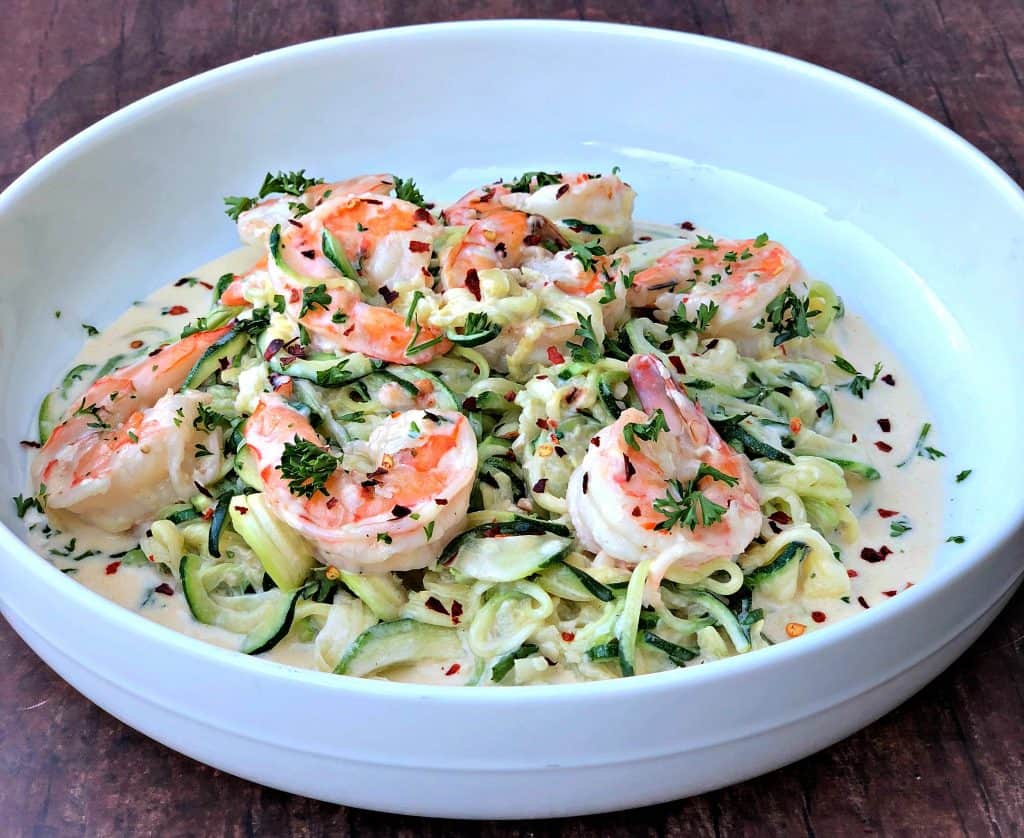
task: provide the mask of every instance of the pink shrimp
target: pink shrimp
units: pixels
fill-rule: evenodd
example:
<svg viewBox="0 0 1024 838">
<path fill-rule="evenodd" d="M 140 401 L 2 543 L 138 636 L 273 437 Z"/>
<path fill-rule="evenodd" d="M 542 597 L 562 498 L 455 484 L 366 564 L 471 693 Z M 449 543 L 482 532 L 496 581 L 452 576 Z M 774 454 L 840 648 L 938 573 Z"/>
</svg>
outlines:
<svg viewBox="0 0 1024 838">
<path fill-rule="evenodd" d="M 198 392 L 175 393 L 204 352 L 230 330 L 230 326 L 191 335 L 93 383 L 68 412 L 37 453 L 32 466 L 32 478 L 50 511 L 65 511 L 109 532 L 123 532 L 151 518 L 162 508 L 194 493 L 196 480 L 202 484 L 215 477 L 221 467 L 221 430 L 205 428 L 197 419 L 199 406 L 209 401 L 209 396 Z"/>
<path fill-rule="evenodd" d="M 309 453 L 325 446 L 306 418 L 274 394 L 264 394 L 244 429 L 246 444 L 255 456 L 271 512 L 309 540 L 320 560 L 346 570 L 376 572 L 426 567 L 437 558 L 448 538 L 465 519 L 477 464 L 476 437 L 467 419 L 457 412 L 412 410 L 390 416 L 374 429 L 361 452 L 373 465 L 368 471 L 346 469 L 346 454 L 319 489 L 308 489 L 289 475 L 285 460 L 298 444 Z"/>
<path fill-rule="evenodd" d="M 677 563 L 694 567 L 718 557 L 734 557 L 743 551 L 760 531 L 762 516 L 757 485 L 747 459 L 724 442 L 695 403 L 676 385 L 669 371 L 652 355 L 637 355 L 629 360 L 629 373 L 645 410 L 626 409 L 616 421 L 598 433 L 577 469 L 571 475 L 567 497 L 569 513 L 581 542 L 590 550 L 630 565 L 652 558 L 652 579 L 660 580 L 669 567 Z M 700 493 L 709 506 L 690 498 L 691 512 L 688 518 L 672 522 L 666 510 L 674 503 L 683 503 L 689 490 Z M 653 420 L 660 411 L 668 428 L 649 441 L 635 434 L 636 428 Z"/>
</svg>

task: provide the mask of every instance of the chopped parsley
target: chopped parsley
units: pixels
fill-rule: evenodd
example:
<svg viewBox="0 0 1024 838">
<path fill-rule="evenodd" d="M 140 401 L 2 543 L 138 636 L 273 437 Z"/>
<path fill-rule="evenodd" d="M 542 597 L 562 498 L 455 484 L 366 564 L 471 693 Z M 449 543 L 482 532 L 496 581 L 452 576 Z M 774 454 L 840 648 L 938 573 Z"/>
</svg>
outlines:
<svg viewBox="0 0 1024 838">
<path fill-rule="evenodd" d="M 754 243 L 754 247 L 760 248 L 765 246 L 769 242 L 769 237 L 767 233 L 761 233 L 755 238 Z"/>
<path fill-rule="evenodd" d="M 533 181 L 536 180 L 536 184 L 537 188 L 557 184 L 561 182 L 561 173 L 551 173 L 540 171 L 528 171 L 512 181 L 508 186 L 511 192 L 532 192 Z"/>
<path fill-rule="evenodd" d="M 956 535 L 955 536 L 951 536 L 946 539 L 946 542 L 949 543 L 961 544 L 965 543 L 966 539 L 963 535 Z"/>
<path fill-rule="evenodd" d="M 709 250 L 715 250 L 719 249 L 712 236 L 704 236 L 697 234 L 698 243 L 695 245 L 695 249 L 702 250 L 700 249 Z"/>
<path fill-rule="evenodd" d="M 298 318 L 304 317 L 308 313 L 316 308 L 320 308 L 326 310 L 331 301 L 331 297 L 327 292 L 325 283 L 318 285 L 304 288 L 302 294 L 302 300 Z"/>
<path fill-rule="evenodd" d="M 967 469 L 958 473 L 955 478 L 956 482 L 960 483 L 967 479 L 972 472 L 972 469 Z"/>
<path fill-rule="evenodd" d="M 406 201 L 414 204 L 422 208 L 426 208 L 426 202 L 421 192 L 412 178 L 406 179 L 394 177 L 394 185 L 395 197 L 400 200 Z"/>
<path fill-rule="evenodd" d="M 635 450 L 640 448 L 637 439 L 648 441 L 656 441 L 660 432 L 669 430 L 664 414 L 661 409 L 657 409 L 651 419 L 646 423 L 629 422 L 623 426 L 623 438 L 627 445 Z"/>
<path fill-rule="evenodd" d="M 585 222 L 581 220 L 573 218 L 566 218 L 561 220 L 561 224 L 578 233 L 585 233 L 595 235 L 599 235 L 603 232 L 599 226 Z"/>
<path fill-rule="evenodd" d="M 381 533 L 377 533 L 376 538 L 378 542 L 382 542 L 389 545 L 391 544 L 393 540 L 390 534 L 383 532 L 379 532 Z"/>
<path fill-rule="evenodd" d="M 225 415 L 203 404 L 197 405 L 197 414 L 193 422 L 193 427 L 198 430 L 213 431 L 216 427 L 230 428 L 232 423 L 230 419 Z"/>
<path fill-rule="evenodd" d="M 614 302 L 617 296 L 614 281 L 609 280 L 602 283 L 604 291 L 602 296 L 598 301 L 599 304 L 604 305 Z"/>
<path fill-rule="evenodd" d="M 906 518 L 902 517 L 890 522 L 890 535 L 893 539 L 901 536 L 907 532 L 912 530 L 912 527 Z"/>
<path fill-rule="evenodd" d="M 853 376 L 851 380 L 843 386 L 849 390 L 851 394 L 862 400 L 865 392 L 877 381 L 882 369 L 882 365 L 879 361 L 875 363 L 872 376 L 869 378 L 857 370 L 851 363 L 841 356 L 835 355 L 832 362 L 841 370 Z"/>
<path fill-rule="evenodd" d="M 427 540 L 431 540 L 433 534 L 435 523 L 433 520 L 424 526 L 425 535 Z"/>
<path fill-rule="evenodd" d="M 676 479 L 670 479 L 665 497 L 655 500 L 653 507 L 666 518 L 655 526 L 656 530 L 670 530 L 675 526 L 695 530 L 697 526 L 708 527 L 720 521 L 727 509 L 707 498 L 697 487 L 701 480 L 706 476 L 730 486 L 736 485 L 738 479 L 722 472 L 702 462 L 695 477 L 685 486 Z"/>
<path fill-rule="evenodd" d="M 39 499 L 34 496 L 30 496 L 26 498 L 20 495 L 11 498 L 16 508 L 16 513 L 19 518 L 23 518 L 26 513 L 31 509 L 35 509 L 40 512 L 44 511 Z"/>
<path fill-rule="evenodd" d="M 569 343 L 572 359 L 577 362 L 591 364 L 597 363 L 602 358 L 602 344 L 597 340 L 593 326 L 592 317 L 577 314 L 578 326 L 573 335 L 582 338 L 582 344 Z"/>
<path fill-rule="evenodd" d="M 913 448 L 909 455 L 901 462 L 896 466 L 902 468 L 909 464 L 915 457 L 919 456 L 931 460 L 935 460 L 946 457 L 946 454 L 940 450 L 925 444 L 932 427 L 930 423 L 924 423 Z"/>
<path fill-rule="evenodd" d="M 83 323 L 82 326 L 88 336 L 91 337 L 99 334 L 100 330 L 93 326 L 89 324 Z"/>
<path fill-rule="evenodd" d="M 713 301 L 709 303 L 700 303 L 695 319 L 691 321 L 687 317 L 686 307 L 684 303 L 680 303 L 675 312 L 670 318 L 667 324 L 667 331 L 670 336 L 677 334 L 685 336 L 691 333 L 701 334 L 707 329 L 720 307 Z"/>
<path fill-rule="evenodd" d="M 311 498 L 318 492 L 328 496 L 325 485 L 340 465 L 340 458 L 328 451 L 296 434 L 293 441 L 285 444 L 280 463 L 277 468 L 289 482 L 289 490 L 296 496 Z"/>
<path fill-rule="evenodd" d="M 297 172 L 286 172 L 278 171 L 275 175 L 267 171 L 263 182 L 256 197 L 236 196 L 227 196 L 223 199 L 225 206 L 225 212 L 228 217 L 237 222 L 241 214 L 255 206 L 258 202 L 272 194 L 281 193 L 300 197 L 310 187 L 323 183 L 323 178 L 306 178 L 304 169 Z M 288 205 L 294 209 L 293 204 Z"/>
<path fill-rule="evenodd" d="M 591 271 L 593 268 L 595 257 L 602 256 L 606 254 L 604 247 L 597 243 L 575 243 L 570 245 L 570 249 L 586 271 Z"/>
<path fill-rule="evenodd" d="M 197 459 L 205 457 L 212 456 L 213 452 L 212 452 L 204 445 L 198 442 L 195 446 L 195 458 Z"/>
<path fill-rule="evenodd" d="M 770 329 L 776 336 L 772 345 L 777 346 L 795 338 L 806 338 L 812 334 L 807 320 L 821 312 L 808 310 L 808 299 L 799 297 L 788 287 L 766 305 L 766 318 L 754 326 L 758 328 L 764 328 L 766 324 L 770 325 Z"/>
<path fill-rule="evenodd" d="M 347 382 L 350 378 L 350 374 L 346 369 L 348 363 L 348 359 L 343 359 L 333 366 L 324 370 L 317 370 L 315 376 L 317 385 L 327 387 L 337 387 Z"/>
<path fill-rule="evenodd" d="M 87 427 L 100 430 L 109 429 L 111 426 L 102 419 L 99 412 L 99 407 L 95 404 L 86 405 L 84 397 L 81 403 L 74 413 L 73 416 L 92 416 L 95 421 L 87 423 Z"/>
</svg>

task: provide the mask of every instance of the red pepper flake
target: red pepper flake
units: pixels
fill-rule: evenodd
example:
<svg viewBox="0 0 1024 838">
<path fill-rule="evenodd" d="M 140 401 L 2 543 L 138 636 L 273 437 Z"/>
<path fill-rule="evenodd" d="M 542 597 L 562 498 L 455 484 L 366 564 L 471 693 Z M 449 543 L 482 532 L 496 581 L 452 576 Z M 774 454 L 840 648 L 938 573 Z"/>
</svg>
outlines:
<svg viewBox="0 0 1024 838">
<path fill-rule="evenodd" d="M 876 441 L 874 444 L 876 448 L 883 452 L 887 453 L 893 451 L 892 446 L 887 443 L 883 441 Z"/>
<path fill-rule="evenodd" d="M 264 356 L 265 361 L 269 362 L 273 357 L 284 345 L 284 341 L 279 338 L 271 340 L 266 349 L 263 356 Z"/>
<path fill-rule="evenodd" d="M 451 676 L 457 674 L 461 668 L 460 664 L 456 662 L 451 665 L 445 672 L 445 676 Z"/>
<path fill-rule="evenodd" d="M 546 478 L 542 478 L 535 482 L 531 490 L 536 493 L 541 493 L 545 492 L 548 479 Z"/>
<path fill-rule="evenodd" d="M 545 418 L 541 417 L 536 420 L 536 426 L 544 430 L 549 430 L 549 421 Z"/>
<path fill-rule="evenodd" d="M 556 200 L 562 198 L 569 190 L 571 186 L 567 183 L 563 183 L 558 189 L 555 196 Z"/>
<path fill-rule="evenodd" d="M 689 231 L 695 230 L 695 225 L 689 221 L 685 221 L 680 224 L 681 229 Z"/>
<path fill-rule="evenodd" d="M 792 434 L 799 434 L 802 428 L 802 420 L 798 417 L 794 417 L 790 419 L 789 428 Z"/>
<path fill-rule="evenodd" d="M 303 224 L 293 218 L 289 218 L 288 221 L 291 225 L 301 229 L 305 227 Z"/>
<path fill-rule="evenodd" d="M 380 288 L 379 293 L 386 303 L 390 304 L 398 298 L 399 294 L 385 285 Z"/>
<path fill-rule="evenodd" d="M 671 355 L 667 358 L 677 373 L 682 374 L 686 374 L 686 369 L 681 359 L 675 355 Z"/>
<path fill-rule="evenodd" d="M 424 208 L 420 207 L 414 212 L 414 219 L 417 221 L 427 223 L 433 223 L 434 219 L 430 212 Z"/>
<path fill-rule="evenodd" d="M 828 408 L 828 403 L 821 403 L 816 410 L 816 415 L 820 418 L 825 412 Z"/>
<path fill-rule="evenodd" d="M 859 596 L 857 600 L 860 605 L 865 609 L 869 609 L 870 607 L 866 600 L 863 596 Z"/>
<path fill-rule="evenodd" d="M 248 507 L 241 505 L 237 505 L 233 508 L 241 515 L 245 515 L 248 511 Z"/>
<path fill-rule="evenodd" d="M 899 592 L 896 590 L 888 590 L 881 593 L 887 597 L 893 597 Z"/>
<path fill-rule="evenodd" d="M 857 578 L 859 575 L 857 571 L 852 569 L 847 569 L 847 576 L 850 578 Z"/>
<path fill-rule="evenodd" d="M 635 506 L 631 511 L 631 515 L 634 517 L 640 517 L 641 515 L 641 510 L 639 506 Z"/>
<path fill-rule="evenodd" d="M 890 374 L 887 373 L 880 378 L 885 383 L 890 386 L 895 386 L 896 384 L 894 377 Z"/>
<path fill-rule="evenodd" d="M 311 249 L 300 251 L 301 255 L 305 258 L 311 260 L 315 258 L 315 250 Z"/>
<path fill-rule="evenodd" d="M 877 511 L 879 516 L 884 519 L 890 518 L 895 516 L 899 514 L 898 511 L 881 508 L 878 508 Z"/>
<path fill-rule="evenodd" d="M 564 363 L 565 359 L 556 347 L 550 346 L 547 350 L 547 357 L 552 364 L 559 364 Z"/>
<path fill-rule="evenodd" d="M 418 241 L 409 241 L 409 249 L 411 252 L 418 253 L 428 252 L 432 249 L 430 243 Z"/>
<path fill-rule="evenodd" d="M 105 570 L 105 575 L 112 575 L 116 573 L 121 565 L 121 561 L 114 561 L 106 565 Z"/>
<path fill-rule="evenodd" d="M 153 357 L 162 352 L 163 348 L 161 345 L 161 347 L 157 347 L 153 350 L 148 353 L 147 357 Z"/>
<path fill-rule="evenodd" d="M 567 453 L 563 447 L 555 444 L 554 449 L 554 453 L 559 457 L 564 457 Z"/>
<path fill-rule="evenodd" d="M 442 602 L 435 597 L 431 596 L 425 602 L 426 607 L 431 610 L 445 615 L 449 615 L 449 612 Z"/>
<path fill-rule="evenodd" d="M 221 357 L 218 362 L 218 366 L 221 371 L 228 369 L 230 367 L 231 363 L 230 359 L 226 357 Z"/>
<path fill-rule="evenodd" d="M 480 286 L 480 282 L 477 270 L 474 268 L 470 268 L 467 272 L 465 280 L 465 286 L 470 291 L 474 298 L 478 301 L 482 300 Z"/>
<path fill-rule="evenodd" d="M 363 203 L 375 205 L 382 205 L 382 201 L 378 199 L 368 198 L 361 199 Z"/>
<path fill-rule="evenodd" d="M 595 436 L 590 439 L 590 444 L 596 447 L 600 447 L 601 442 L 599 436 Z"/>
<path fill-rule="evenodd" d="M 165 582 L 155 587 L 154 591 L 163 595 L 168 596 L 172 596 L 174 592 L 173 588 L 169 584 Z"/>
<path fill-rule="evenodd" d="M 882 431 L 887 433 L 891 431 L 891 423 L 889 419 L 885 418 L 881 418 L 876 421 Z"/>
<path fill-rule="evenodd" d="M 173 316 L 177 316 L 189 313 L 188 312 L 188 308 L 182 305 L 174 305 L 168 309 L 168 314 Z"/>
<path fill-rule="evenodd" d="M 301 297 L 301 292 L 297 288 L 293 288 L 290 292 L 289 297 L 289 303 L 298 303 Z"/>
<path fill-rule="evenodd" d="M 36 449 L 41 448 L 41 443 L 31 440 L 20 440 L 19 444 L 24 447 Z"/>
<path fill-rule="evenodd" d="M 588 490 L 589 480 L 589 473 L 585 472 L 582 478 L 582 493 L 586 494 Z"/>
<path fill-rule="evenodd" d="M 580 392 L 578 388 L 573 387 L 566 396 L 566 403 L 571 405 L 575 401 L 578 396 Z"/>
<path fill-rule="evenodd" d="M 626 482 L 629 482 L 636 472 L 635 468 L 626 454 L 623 454 L 625 476 Z"/>
<path fill-rule="evenodd" d="M 434 501 L 435 505 L 443 506 L 448 504 L 448 499 L 444 498 L 435 498 Z"/>
<path fill-rule="evenodd" d="M 769 516 L 769 519 L 781 525 L 787 525 L 792 523 L 792 518 L 785 512 L 780 510 L 773 513 Z"/>
<path fill-rule="evenodd" d="M 568 643 L 572 642 L 575 638 L 575 634 L 571 632 L 561 632 L 561 636 L 564 642 Z"/>
<path fill-rule="evenodd" d="M 856 443 L 858 439 L 857 435 L 852 433 L 851 438 L 851 442 Z"/>
<path fill-rule="evenodd" d="M 395 504 L 392 509 L 392 515 L 397 519 L 403 518 L 411 514 L 412 510 L 410 508 L 403 505 Z"/>
<path fill-rule="evenodd" d="M 812 611 L 811 616 L 812 620 L 817 623 L 823 623 L 827 618 L 825 613 L 820 611 Z"/>
<path fill-rule="evenodd" d="M 456 600 L 452 602 L 451 609 L 451 616 L 453 624 L 458 624 L 463 613 L 463 607 L 459 601 Z"/>
<path fill-rule="evenodd" d="M 138 339 L 135 340 L 131 341 L 129 345 L 131 349 L 139 349 L 144 345 L 144 341 Z"/>
<path fill-rule="evenodd" d="M 333 509 L 339 504 L 339 499 L 335 496 L 330 496 L 325 503 L 326 509 Z"/>
<path fill-rule="evenodd" d="M 464 399 L 462 406 L 464 411 L 473 411 L 477 410 L 477 398 L 470 396 Z"/>
<path fill-rule="evenodd" d="M 514 402 L 516 395 L 514 391 L 508 391 L 504 396 L 505 401 L 510 403 Z"/>
<path fill-rule="evenodd" d="M 876 563 L 884 561 L 886 557 L 891 551 L 884 547 L 880 551 L 870 547 L 864 547 L 859 556 L 865 561 L 871 563 Z"/>
</svg>

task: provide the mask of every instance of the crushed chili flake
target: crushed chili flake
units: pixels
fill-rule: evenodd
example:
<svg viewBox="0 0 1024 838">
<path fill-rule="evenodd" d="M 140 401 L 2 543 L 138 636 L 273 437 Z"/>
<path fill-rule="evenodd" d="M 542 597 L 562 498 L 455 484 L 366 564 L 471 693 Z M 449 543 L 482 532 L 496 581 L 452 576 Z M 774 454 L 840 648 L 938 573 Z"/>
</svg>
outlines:
<svg viewBox="0 0 1024 838">
<path fill-rule="evenodd" d="M 894 597 L 899 592 L 896 590 L 887 590 L 882 592 L 886 597 Z"/>
<path fill-rule="evenodd" d="M 601 441 L 600 443 L 600 438 L 597 436 L 595 436 L 590 439 L 590 444 L 596 447 L 600 447 Z"/>
<path fill-rule="evenodd" d="M 516 395 L 514 391 L 508 391 L 504 396 L 505 401 L 510 403 L 515 401 Z"/>
<path fill-rule="evenodd" d="M 887 373 L 880 378 L 885 383 L 890 386 L 895 386 L 896 384 L 894 377 L 890 374 Z"/>
<path fill-rule="evenodd" d="M 575 634 L 571 632 L 561 632 L 561 636 L 564 642 L 568 643 L 572 642 L 575 638 Z"/>
<path fill-rule="evenodd" d="M 865 561 L 872 563 L 876 563 L 884 561 L 889 553 L 891 552 L 888 548 L 884 547 L 879 550 L 869 547 L 864 547 L 860 553 L 860 557 Z"/>
<path fill-rule="evenodd" d="M 869 609 L 870 607 L 866 600 L 862 595 L 857 598 L 858 603 L 865 609 Z"/>
<path fill-rule="evenodd" d="M 106 565 L 105 570 L 105 575 L 112 575 L 116 573 L 121 565 L 121 561 L 114 561 Z"/>
<path fill-rule="evenodd" d="M 588 490 L 589 480 L 589 473 L 585 472 L 582 478 L 582 493 L 586 494 Z"/>
<path fill-rule="evenodd" d="M 533 486 L 532 491 L 536 493 L 541 493 L 545 492 L 548 479 L 546 478 L 542 478 L 537 480 Z"/>
<path fill-rule="evenodd" d="M 434 504 L 443 506 L 448 504 L 448 500 L 445 498 L 435 498 L 434 500 Z"/>
<path fill-rule="evenodd" d="M 636 470 L 629 458 L 627 454 L 623 454 L 625 476 L 628 483 L 635 474 Z"/>
<path fill-rule="evenodd" d="M 695 225 L 689 221 L 685 221 L 680 224 L 681 229 L 689 231 L 695 230 Z"/>
<path fill-rule="evenodd" d="M 641 510 L 639 506 L 635 506 L 631 511 L 631 515 L 634 517 L 640 517 L 641 515 Z"/>
<path fill-rule="evenodd" d="M 237 505 L 233 508 L 241 515 L 245 515 L 248 511 L 248 507 L 241 505 Z"/>
<path fill-rule="evenodd" d="M 458 600 L 453 600 L 451 607 L 451 616 L 453 624 L 458 624 L 463 613 L 463 606 Z"/>
<path fill-rule="evenodd" d="M 284 341 L 279 338 L 275 338 L 268 344 L 264 352 L 264 360 L 269 362 L 273 357 L 284 345 Z"/>
<path fill-rule="evenodd" d="M 174 305 L 167 310 L 168 315 L 177 316 L 182 315 L 188 313 L 188 308 L 182 305 Z"/>
<path fill-rule="evenodd" d="M 555 445 L 554 450 L 555 454 L 559 457 L 564 457 L 567 453 L 563 447 L 559 445 Z"/>
<path fill-rule="evenodd" d="M 218 360 L 218 366 L 221 371 L 228 369 L 231 364 L 230 358 L 224 357 Z"/>
<path fill-rule="evenodd" d="M 144 345 L 144 341 L 138 339 L 135 340 L 131 341 L 129 345 L 131 349 L 139 349 Z"/>
<path fill-rule="evenodd" d="M 457 674 L 461 668 L 460 664 L 456 662 L 451 665 L 445 672 L 445 676 L 451 676 Z"/>
<path fill-rule="evenodd" d="M 898 511 L 881 508 L 877 508 L 877 513 L 881 518 L 885 519 L 893 517 L 899 514 Z"/>
<path fill-rule="evenodd" d="M 289 302 L 294 303 L 298 303 L 301 297 L 301 292 L 296 288 L 292 288 L 289 294 Z"/>
<path fill-rule="evenodd" d="M 798 417 L 794 417 L 790 419 L 789 426 L 791 433 L 795 434 L 799 434 L 802 428 L 802 420 Z"/>
<path fill-rule="evenodd" d="M 339 499 L 335 496 L 330 496 L 325 503 L 326 509 L 333 509 L 339 504 Z"/>
<path fill-rule="evenodd" d="M 541 417 L 536 420 L 536 426 L 544 430 L 549 430 L 549 421 L 545 418 Z"/>
<path fill-rule="evenodd" d="M 887 443 L 883 441 L 875 441 L 874 445 L 881 451 L 887 453 L 893 451 L 892 446 Z"/>
<path fill-rule="evenodd" d="M 424 603 L 427 608 L 438 613 L 449 615 L 449 611 L 440 600 L 433 596 L 430 596 Z"/>
<path fill-rule="evenodd" d="M 570 187 L 569 183 L 563 183 L 558 189 L 555 196 L 556 200 L 562 197 L 569 191 Z"/>
<path fill-rule="evenodd" d="M 382 205 L 383 203 L 380 199 L 367 198 L 361 199 L 363 203 L 375 205 Z"/>
<path fill-rule="evenodd" d="M 669 355 L 668 359 L 678 374 L 686 374 L 686 369 L 681 359 L 675 355 Z"/>
<path fill-rule="evenodd" d="M 856 434 L 852 434 L 851 437 L 851 442 L 855 443 L 859 440 Z"/>
<path fill-rule="evenodd" d="M 561 352 L 555 346 L 550 346 L 547 350 L 547 357 L 552 364 L 559 364 L 564 363 L 565 359 Z"/>
<path fill-rule="evenodd" d="M 41 443 L 31 440 L 20 440 L 19 444 L 24 447 L 37 449 L 41 447 Z"/>
<path fill-rule="evenodd" d="M 386 303 L 390 304 L 398 298 L 399 294 L 385 285 L 380 288 L 379 293 Z"/>
<path fill-rule="evenodd" d="M 821 403 L 816 410 L 816 415 L 820 418 L 825 412 L 828 408 L 827 403 Z"/>
<path fill-rule="evenodd" d="M 826 613 L 819 611 L 814 611 L 810 613 L 812 618 L 816 623 L 823 623 L 826 619 Z"/>
<path fill-rule="evenodd" d="M 414 219 L 421 222 L 429 223 L 433 223 L 434 219 L 430 212 L 424 208 L 420 207 L 414 212 Z"/>
<path fill-rule="evenodd" d="M 876 421 L 882 431 L 887 433 L 891 431 L 891 423 L 889 419 L 885 418 L 881 418 Z"/>
<path fill-rule="evenodd" d="M 412 511 L 410 508 L 403 505 L 395 504 L 392 509 L 392 513 L 395 518 L 402 518 L 410 515 Z"/>
<path fill-rule="evenodd" d="M 787 636 L 794 638 L 800 636 L 805 632 L 806 628 L 804 624 L 796 622 L 791 622 L 786 624 L 785 629 Z"/>
<path fill-rule="evenodd" d="M 311 260 L 315 258 L 315 250 L 311 249 L 300 251 L 301 255 L 305 258 Z"/>
<path fill-rule="evenodd" d="M 770 520 L 782 525 L 787 525 L 792 523 L 792 517 L 785 512 L 780 510 L 773 513 L 769 516 Z"/>
<path fill-rule="evenodd" d="M 850 578 L 857 578 L 859 575 L 857 571 L 852 569 L 847 569 L 847 576 Z"/>
<path fill-rule="evenodd" d="M 411 252 L 418 253 L 428 252 L 432 249 L 430 243 L 418 241 L 409 241 L 409 249 Z"/>
<path fill-rule="evenodd" d="M 147 357 L 153 357 L 160 353 L 163 349 L 163 347 L 157 347 L 148 353 Z"/>
<path fill-rule="evenodd" d="M 482 299 L 481 295 L 480 282 L 477 270 L 474 268 L 470 268 L 467 272 L 465 280 L 465 286 L 478 302 Z"/>
<path fill-rule="evenodd" d="M 174 592 L 173 588 L 169 584 L 165 582 L 155 587 L 154 591 L 163 595 L 168 596 L 172 596 Z"/>
<path fill-rule="evenodd" d="M 301 223 L 293 218 L 288 218 L 288 222 L 294 226 L 301 229 L 305 226 Z"/>
</svg>

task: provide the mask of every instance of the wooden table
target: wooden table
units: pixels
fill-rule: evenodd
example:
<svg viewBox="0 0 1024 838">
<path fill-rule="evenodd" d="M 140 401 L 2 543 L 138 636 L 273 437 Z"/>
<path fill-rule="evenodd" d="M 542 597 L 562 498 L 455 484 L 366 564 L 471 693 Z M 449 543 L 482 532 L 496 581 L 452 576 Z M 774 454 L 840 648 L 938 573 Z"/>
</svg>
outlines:
<svg viewBox="0 0 1024 838">
<path fill-rule="evenodd" d="M 99 710 L 52 674 L 0 620 L 0 835 L 177 835 L 653 835 L 926 833 L 932 835 L 1006 835 L 1024 832 L 1024 596 L 1019 595 L 981 640 L 945 674 L 892 714 L 827 751 L 748 783 L 686 801 L 610 816 L 516 824 L 430 821 L 341 808 L 263 788 L 207 768 L 150 741 Z M 954 128 L 1021 182 L 1024 159 L 1024 5 L 1018 0 L 691 0 L 687 2 L 512 2 L 328 2 L 293 0 L 289 3 L 185 0 L 6 0 L 0 19 L 0 76 L 5 82 L 0 114 L 0 186 L 4 186 L 47 151 L 106 114 L 179 79 L 250 54 L 310 39 L 379 27 L 459 18 L 528 16 L 620 21 L 705 33 L 779 51 L 827 66 L 886 90 Z"/>
</svg>

